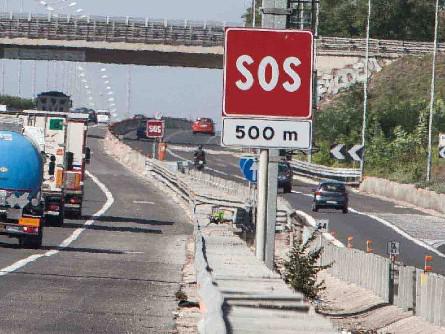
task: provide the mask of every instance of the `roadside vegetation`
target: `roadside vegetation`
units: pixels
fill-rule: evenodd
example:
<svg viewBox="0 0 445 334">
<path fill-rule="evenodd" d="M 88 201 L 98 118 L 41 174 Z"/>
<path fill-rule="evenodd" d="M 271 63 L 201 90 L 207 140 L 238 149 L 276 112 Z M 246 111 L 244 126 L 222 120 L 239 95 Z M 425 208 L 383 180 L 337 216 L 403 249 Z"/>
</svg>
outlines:
<svg viewBox="0 0 445 334">
<path fill-rule="evenodd" d="M 423 41 L 432 41 L 434 21 L 435 2 L 430 0 L 373 0 L 372 5 L 371 28 L 370 33 L 372 38 L 379 39 L 389 39 Z M 323 36 L 356 38 L 365 36 L 368 0 L 323 0 L 320 5 L 319 28 L 319 34 Z M 256 0 L 256 27 L 261 26 L 261 17 L 260 8 L 262 5 L 262 0 Z M 252 20 L 252 11 L 250 6 L 246 11 L 242 17 L 246 26 L 251 26 Z M 440 32 L 439 35 L 445 37 L 445 16 L 441 15 L 439 27 Z M 443 8 L 445 4 L 445 0 L 441 0 L 440 6 Z"/>
<path fill-rule="evenodd" d="M 306 298 L 313 300 L 317 299 L 322 291 L 326 290 L 325 281 L 318 281 L 317 276 L 320 271 L 330 268 L 332 265 L 319 266 L 318 263 L 324 249 L 323 247 L 319 247 L 314 250 L 310 250 L 310 246 L 315 242 L 318 237 L 318 233 L 314 231 L 308 240 L 304 243 L 298 239 L 294 240 L 292 247 L 288 254 L 288 259 L 283 262 L 284 271 L 283 272 L 283 277 L 286 283 L 295 291 L 303 293 Z"/>
<path fill-rule="evenodd" d="M 13 96 L 4 95 L 0 95 L 0 105 L 6 105 L 9 109 L 14 110 L 22 110 L 31 109 L 35 108 L 35 102 L 31 99 L 24 99 L 19 97 Z"/>
<path fill-rule="evenodd" d="M 445 57 L 439 56 L 436 77 L 436 97 L 434 107 L 433 130 L 433 174 L 435 181 L 430 184 L 424 184 L 427 161 L 428 129 L 431 74 L 431 56 L 418 57 L 408 56 L 397 60 L 384 68 L 381 72 L 374 75 L 370 82 L 369 92 L 366 157 L 365 171 L 367 175 L 382 177 L 404 183 L 416 183 L 423 187 L 427 186 L 444 193 L 445 187 L 439 184 L 445 179 L 445 164 L 438 158 L 438 134 L 445 131 Z M 335 143 L 356 144 L 361 143 L 361 136 L 363 105 L 363 86 L 359 84 L 339 95 L 329 102 L 321 106 L 320 111 L 316 113 L 314 122 L 316 145 L 320 147 L 320 152 L 314 155 L 314 162 L 322 164 L 349 167 L 354 165 L 350 162 L 340 163 L 329 156 L 330 145 Z"/>
</svg>

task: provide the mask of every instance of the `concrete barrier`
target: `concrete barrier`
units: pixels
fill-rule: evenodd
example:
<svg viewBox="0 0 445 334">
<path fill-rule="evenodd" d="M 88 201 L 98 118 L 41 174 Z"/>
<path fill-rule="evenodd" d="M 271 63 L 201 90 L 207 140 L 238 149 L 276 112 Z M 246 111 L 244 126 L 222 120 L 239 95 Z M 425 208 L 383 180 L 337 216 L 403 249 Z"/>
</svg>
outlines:
<svg viewBox="0 0 445 334">
<path fill-rule="evenodd" d="M 394 290 L 394 305 L 395 305 L 401 308 L 405 311 L 413 311 L 415 306 L 414 304 L 415 294 L 416 267 L 408 266 L 397 266 L 398 276 L 398 283 Z"/>
<path fill-rule="evenodd" d="M 432 324 L 439 326 L 445 326 L 445 277 L 443 276 L 431 273 L 425 273 L 421 270 L 417 268 L 416 273 L 416 314 Z"/>
<path fill-rule="evenodd" d="M 360 250 L 337 247 L 328 242 L 323 241 L 322 243 L 324 250 L 320 260 L 320 265 L 327 265 L 332 264 L 328 271 L 331 275 L 340 279 L 357 285 L 372 291 L 387 302 L 389 302 L 389 278 L 390 260 L 371 253 L 366 253 Z"/>
<path fill-rule="evenodd" d="M 403 184 L 375 177 L 366 177 L 360 186 L 360 191 L 382 196 L 401 201 L 426 209 L 431 209 L 445 214 L 445 206 L 442 204 L 445 203 L 445 194 L 441 194 L 423 189 L 417 188 L 412 184 Z"/>
</svg>

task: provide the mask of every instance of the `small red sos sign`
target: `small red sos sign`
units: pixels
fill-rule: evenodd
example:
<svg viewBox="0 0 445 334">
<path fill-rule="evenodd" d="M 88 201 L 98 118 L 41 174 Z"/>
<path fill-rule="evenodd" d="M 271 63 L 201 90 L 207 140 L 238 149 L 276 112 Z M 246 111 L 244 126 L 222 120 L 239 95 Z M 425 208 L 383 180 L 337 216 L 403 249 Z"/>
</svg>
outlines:
<svg viewBox="0 0 445 334">
<path fill-rule="evenodd" d="M 273 30 L 261 29 L 227 28 L 225 34 L 224 89 L 223 116 L 238 117 L 292 118 L 307 119 L 311 117 L 312 105 L 313 38 L 312 32 L 307 31 Z"/>
<path fill-rule="evenodd" d="M 164 135 L 164 131 L 165 125 L 164 121 L 160 120 L 147 120 L 146 134 L 148 138 L 162 138 Z"/>
</svg>

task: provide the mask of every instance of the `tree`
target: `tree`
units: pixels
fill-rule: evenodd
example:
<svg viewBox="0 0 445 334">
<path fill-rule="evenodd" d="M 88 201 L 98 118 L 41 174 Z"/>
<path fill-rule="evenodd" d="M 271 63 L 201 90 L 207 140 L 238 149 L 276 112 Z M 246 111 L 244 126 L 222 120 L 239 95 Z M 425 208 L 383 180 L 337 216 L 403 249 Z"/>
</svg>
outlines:
<svg viewBox="0 0 445 334">
<path fill-rule="evenodd" d="M 31 99 L 26 99 L 18 97 L 5 95 L 1 96 L 0 94 L 0 104 L 5 105 L 10 109 L 17 110 L 22 110 L 31 109 L 35 108 L 35 102 Z"/>
<path fill-rule="evenodd" d="M 261 16 L 260 9 L 262 2 L 261 0 L 256 0 L 256 2 L 255 9 L 256 7 L 255 16 L 255 26 L 260 28 L 261 24 Z M 242 16 L 243 19 L 246 27 L 251 27 L 252 25 L 252 6 L 250 6 Z M 253 1 L 252 4 L 253 6 Z"/>
<path fill-rule="evenodd" d="M 317 265 L 317 263 L 323 251 L 323 246 L 314 251 L 308 251 L 309 247 L 313 241 L 317 238 L 318 234 L 314 231 L 308 240 L 304 244 L 299 240 L 294 240 L 293 246 L 288 255 L 289 259 L 284 262 L 284 281 L 288 284 L 296 291 L 302 292 L 308 299 L 314 299 L 318 297 L 320 292 L 326 289 L 324 280 L 317 283 L 317 274 L 321 271 L 330 267 L 332 264 L 323 266 Z"/>
</svg>

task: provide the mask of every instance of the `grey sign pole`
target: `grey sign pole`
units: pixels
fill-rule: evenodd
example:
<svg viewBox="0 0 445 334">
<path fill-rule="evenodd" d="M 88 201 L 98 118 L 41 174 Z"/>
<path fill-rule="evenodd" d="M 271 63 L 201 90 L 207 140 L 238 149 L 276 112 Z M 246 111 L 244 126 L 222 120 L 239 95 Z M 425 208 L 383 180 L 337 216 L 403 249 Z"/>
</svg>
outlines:
<svg viewBox="0 0 445 334">
<path fill-rule="evenodd" d="M 265 262 L 268 268 L 273 269 L 274 265 L 275 229 L 277 206 L 278 150 L 261 150 L 260 154 L 258 184 L 258 215 L 256 237 L 256 252 L 257 258 Z M 262 28 L 286 29 L 287 25 L 288 7 L 288 0 L 262 0 Z"/>
</svg>

